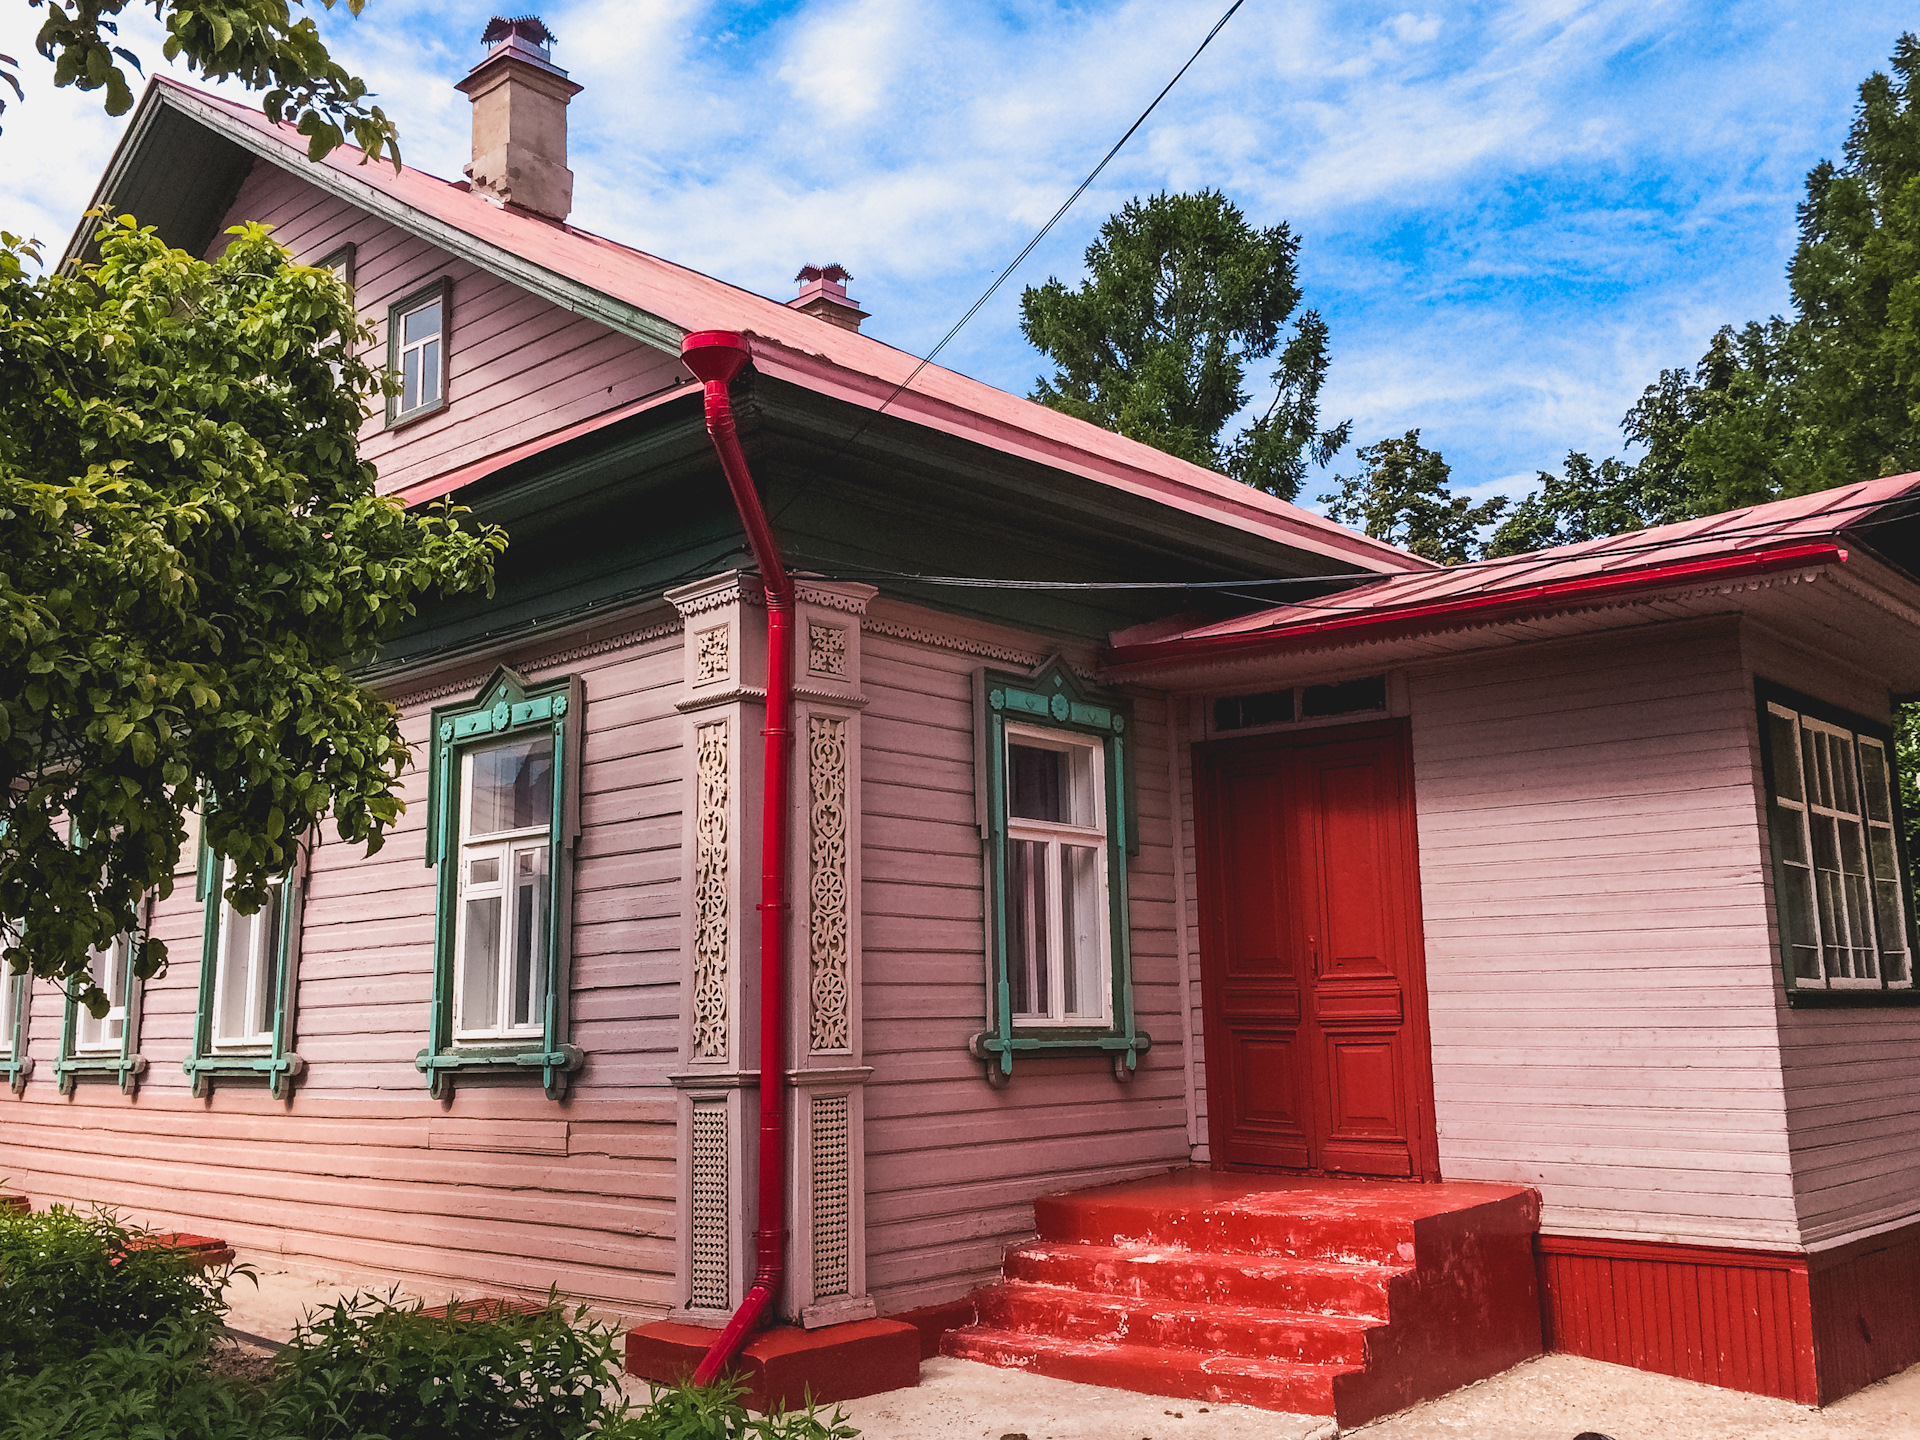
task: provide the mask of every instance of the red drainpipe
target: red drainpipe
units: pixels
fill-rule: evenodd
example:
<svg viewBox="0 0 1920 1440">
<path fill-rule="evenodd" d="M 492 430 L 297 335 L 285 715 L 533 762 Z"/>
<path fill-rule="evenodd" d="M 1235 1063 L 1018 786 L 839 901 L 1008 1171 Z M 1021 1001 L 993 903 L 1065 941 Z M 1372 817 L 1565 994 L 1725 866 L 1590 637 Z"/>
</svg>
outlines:
<svg viewBox="0 0 1920 1440">
<path fill-rule="evenodd" d="M 787 873 L 791 735 L 791 625 L 794 601 L 792 581 L 782 561 L 736 433 L 728 386 L 752 358 L 746 337 L 733 331 L 690 333 L 682 342 L 682 362 L 704 384 L 706 426 L 725 474 L 765 590 L 767 615 L 767 665 L 761 893 L 761 986 L 759 1195 L 756 1234 L 757 1265 L 754 1281 L 734 1315 L 694 1372 L 694 1381 L 705 1385 L 717 1377 L 773 1305 L 784 1279 L 785 1213 L 784 1004 L 787 934 Z"/>
</svg>

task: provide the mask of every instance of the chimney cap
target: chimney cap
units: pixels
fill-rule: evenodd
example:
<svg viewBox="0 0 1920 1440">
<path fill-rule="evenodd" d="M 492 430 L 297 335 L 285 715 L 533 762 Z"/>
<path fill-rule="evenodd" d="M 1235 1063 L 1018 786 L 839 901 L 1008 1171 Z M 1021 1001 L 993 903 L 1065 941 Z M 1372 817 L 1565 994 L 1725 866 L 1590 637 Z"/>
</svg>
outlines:
<svg viewBox="0 0 1920 1440">
<path fill-rule="evenodd" d="M 483 34 L 482 43 L 490 47 L 517 37 L 544 51 L 548 51 L 557 38 L 537 15 L 515 17 L 493 16 Z"/>
<path fill-rule="evenodd" d="M 861 322 L 869 316 L 846 294 L 845 283 L 854 277 L 837 262 L 824 266 L 809 264 L 803 266 L 795 278 L 802 286 L 799 296 L 788 302 L 789 306 L 846 329 L 857 331 Z"/>
<path fill-rule="evenodd" d="M 803 266 L 794 278 L 798 282 L 809 283 L 823 280 L 843 286 L 854 277 L 836 262 L 823 267 L 809 264 Z"/>
</svg>

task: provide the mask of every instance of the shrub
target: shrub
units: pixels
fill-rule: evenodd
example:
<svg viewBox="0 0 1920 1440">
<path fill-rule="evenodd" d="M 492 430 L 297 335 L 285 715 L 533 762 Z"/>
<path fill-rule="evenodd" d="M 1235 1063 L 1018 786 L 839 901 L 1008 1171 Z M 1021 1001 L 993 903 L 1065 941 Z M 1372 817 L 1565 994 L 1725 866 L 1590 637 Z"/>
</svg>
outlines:
<svg viewBox="0 0 1920 1440">
<path fill-rule="evenodd" d="M 293 1432 L 309 1440 L 357 1440 L 366 1435 L 402 1440 L 575 1440 L 623 1408 L 608 1403 L 604 1392 L 617 1385 L 621 1369 L 612 1328 L 587 1320 L 584 1305 L 570 1313 L 552 1296 L 544 1308 L 528 1315 L 505 1310 L 488 1318 L 450 1318 L 425 1313 L 420 1304 L 361 1292 L 308 1316 L 281 1355 L 276 1391 Z"/>
<path fill-rule="evenodd" d="M 205 1363 L 207 1328 L 198 1318 L 174 1316 L 161 1320 L 145 1332 L 108 1339 L 80 1357 L 44 1365 L 34 1372 L 11 1371 L 8 1361 L 0 1360 L 0 1440 L 293 1440 L 293 1435 L 262 1419 L 260 1397 L 250 1389 L 210 1374 Z"/>
<path fill-rule="evenodd" d="M 637 1411 L 629 1409 L 604 1425 L 599 1433 L 603 1440 L 856 1440 L 860 1433 L 837 1407 L 825 1417 L 811 1403 L 799 1411 L 776 1408 L 756 1420 L 740 1402 L 745 1386 L 725 1379 L 708 1386 L 652 1387 L 648 1403 Z"/>
<path fill-rule="evenodd" d="M 168 1321 L 178 1322 L 181 1335 L 197 1334 L 203 1343 L 224 1309 L 222 1295 L 234 1268 L 206 1271 L 171 1249 L 141 1243 L 144 1237 L 103 1209 L 87 1213 L 56 1205 L 42 1212 L 0 1214 L 0 1355 L 24 1371 L 82 1356 L 110 1341 L 147 1332 Z"/>
</svg>

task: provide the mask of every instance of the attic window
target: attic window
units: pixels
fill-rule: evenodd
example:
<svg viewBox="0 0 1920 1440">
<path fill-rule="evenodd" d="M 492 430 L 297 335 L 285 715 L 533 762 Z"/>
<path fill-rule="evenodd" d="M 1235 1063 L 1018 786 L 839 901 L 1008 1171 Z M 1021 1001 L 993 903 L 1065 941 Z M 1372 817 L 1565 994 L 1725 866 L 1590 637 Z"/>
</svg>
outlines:
<svg viewBox="0 0 1920 1440">
<path fill-rule="evenodd" d="M 389 398 L 388 426 L 404 423 L 444 408 L 446 402 L 447 346 L 450 312 L 450 281 L 443 279 L 400 300 L 390 308 L 388 325 L 389 365 L 399 383 L 398 394 Z"/>
</svg>

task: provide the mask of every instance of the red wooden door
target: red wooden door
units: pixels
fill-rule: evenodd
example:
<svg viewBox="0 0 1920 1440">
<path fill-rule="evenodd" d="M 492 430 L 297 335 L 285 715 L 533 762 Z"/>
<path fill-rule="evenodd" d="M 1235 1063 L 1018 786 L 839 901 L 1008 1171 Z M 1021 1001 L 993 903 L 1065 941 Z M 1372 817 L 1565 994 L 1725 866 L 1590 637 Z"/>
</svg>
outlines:
<svg viewBox="0 0 1920 1440">
<path fill-rule="evenodd" d="M 1374 1176 L 1436 1178 L 1410 772 L 1404 722 L 1391 722 L 1208 744 L 1195 749 L 1203 993 L 1210 1144 L 1216 1166 L 1296 1169 Z"/>
</svg>

